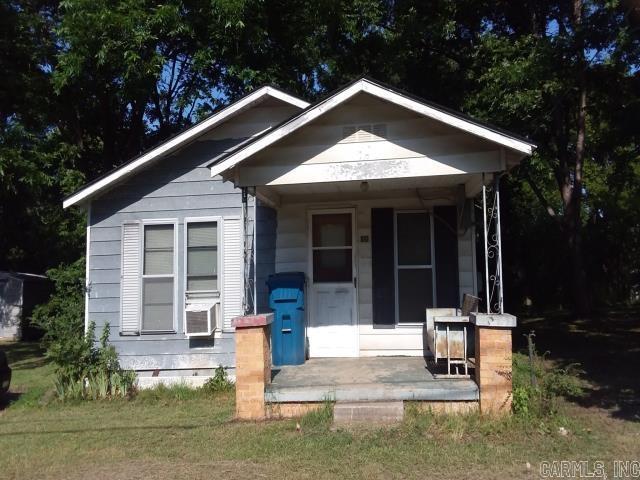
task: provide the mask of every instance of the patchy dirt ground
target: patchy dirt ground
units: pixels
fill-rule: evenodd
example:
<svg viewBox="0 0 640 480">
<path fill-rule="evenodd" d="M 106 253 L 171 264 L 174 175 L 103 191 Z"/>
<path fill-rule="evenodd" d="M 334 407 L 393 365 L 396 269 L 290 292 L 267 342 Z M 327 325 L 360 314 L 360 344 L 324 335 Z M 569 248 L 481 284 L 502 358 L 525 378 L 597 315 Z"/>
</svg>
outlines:
<svg viewBox="0 0 640 480">
<path fill-rule="evenodd" d="M 585 371 L 584 378 L 589 385 L 586 396 L 577 401 L 582 407 L 596 407 L 604 409 L 613 417 L 640 423 L 640 309 L 619 309 L 596 315 L 590 319 L 575 319 L 562 315 L 549 315 L 542 317 L 534 317 L 522 320 L 514 336 L 515 347 L 524 351 L 526 347 L 525 333 L 534 330 L 536 334 L 536 345 L 539 353 L 548 352 L 547 357 L 562 366 L 577 364 Z"/>
</svg>

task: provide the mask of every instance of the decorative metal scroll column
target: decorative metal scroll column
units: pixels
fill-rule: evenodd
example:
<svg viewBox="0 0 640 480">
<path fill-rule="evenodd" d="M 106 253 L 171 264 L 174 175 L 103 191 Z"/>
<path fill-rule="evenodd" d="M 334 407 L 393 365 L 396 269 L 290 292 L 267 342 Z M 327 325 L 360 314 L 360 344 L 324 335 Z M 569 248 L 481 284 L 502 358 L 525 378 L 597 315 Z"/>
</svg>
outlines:
<svg viewBox="0 0 640 480">
<path fill-rule="evenodd" d="M 500 210 L 499 174 L 495 176 L 491 187 L 487 187 L 485 183 L 485 176 L 483 173 L 482 201 L 483 213 L 484 241 L 485 279 L 485 295 L 487 313 L 504 313 L 503 292 L 502 256 L 501 245 Z"/>
<path fill-rule="evenodd" d="M 243 186 L 241 190 L 242 196 L 242 213 L 243 235 L 243 279 L 244 287 L 242 304 L 242 308 L 245 316 L 254 312 L 254 259 L 255 233 L 254 229 L 255 223 L 255 217 L 253 227 L 250 223 L 248 201 L 248 188 Z"/>
</svg>

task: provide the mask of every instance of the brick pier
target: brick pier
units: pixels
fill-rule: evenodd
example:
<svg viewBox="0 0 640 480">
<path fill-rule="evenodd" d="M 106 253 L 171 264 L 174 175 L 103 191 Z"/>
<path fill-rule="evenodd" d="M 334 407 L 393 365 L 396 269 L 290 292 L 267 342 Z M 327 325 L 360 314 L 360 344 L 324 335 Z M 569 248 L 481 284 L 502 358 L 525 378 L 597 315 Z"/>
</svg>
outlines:
<svg viewBox="0 0 640 480">
<path fill-rule="evenodd" d="M 496 415 L 510 414 L 512 401 L 512 330 L 516 325 L 516 317 L 508 314 L 490 314 L 472 313 L 469 318 L 475 326 L 476 382 L 479 388 L 480 411 L 484 414 Z"/>
<path fill-rule="evenodd" d="M 236 418 L 243 420 L 257 420 L 264 419 L 266 415 L 265 402 L 265 387 L 271 380 L 270 326 L 273 320 L 273 313 L 239 317 L 233 319 L 233 324 L 236 330 L 235 336 L 236 348 Z"/>
</svg>

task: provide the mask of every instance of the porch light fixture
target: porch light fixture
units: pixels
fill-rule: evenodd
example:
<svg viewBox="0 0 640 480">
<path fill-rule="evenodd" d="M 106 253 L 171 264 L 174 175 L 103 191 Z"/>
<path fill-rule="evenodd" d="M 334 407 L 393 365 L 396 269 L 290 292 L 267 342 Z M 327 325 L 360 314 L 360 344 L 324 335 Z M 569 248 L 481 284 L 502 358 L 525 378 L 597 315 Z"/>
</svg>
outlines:
<svg viewBox="0 0 640 480">
<path fill-rule="evenodd" d="M 360 185 L 360 190 L 363 192 L 367 192 L 369 189 L 369 183 L 366 181 L 362 181 Z"/>
</svg>

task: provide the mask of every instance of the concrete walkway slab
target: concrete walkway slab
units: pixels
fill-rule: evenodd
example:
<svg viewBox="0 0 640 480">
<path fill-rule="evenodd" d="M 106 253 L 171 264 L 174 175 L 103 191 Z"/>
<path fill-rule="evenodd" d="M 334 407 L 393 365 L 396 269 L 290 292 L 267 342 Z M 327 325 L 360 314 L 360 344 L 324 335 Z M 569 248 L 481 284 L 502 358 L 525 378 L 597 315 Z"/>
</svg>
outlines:
<svg viewBox="0 0 640 480">
<path fill-rule="evenodd" d="M 404 416 L 404 405 L 402 401 L 392 401 L 390 402 L 337 402 L 334 406 L 333 424 L 336 426 L 358 423 L 373 424 L 387 424 L 398 423 L 402 421 Z"/>
</svg>

